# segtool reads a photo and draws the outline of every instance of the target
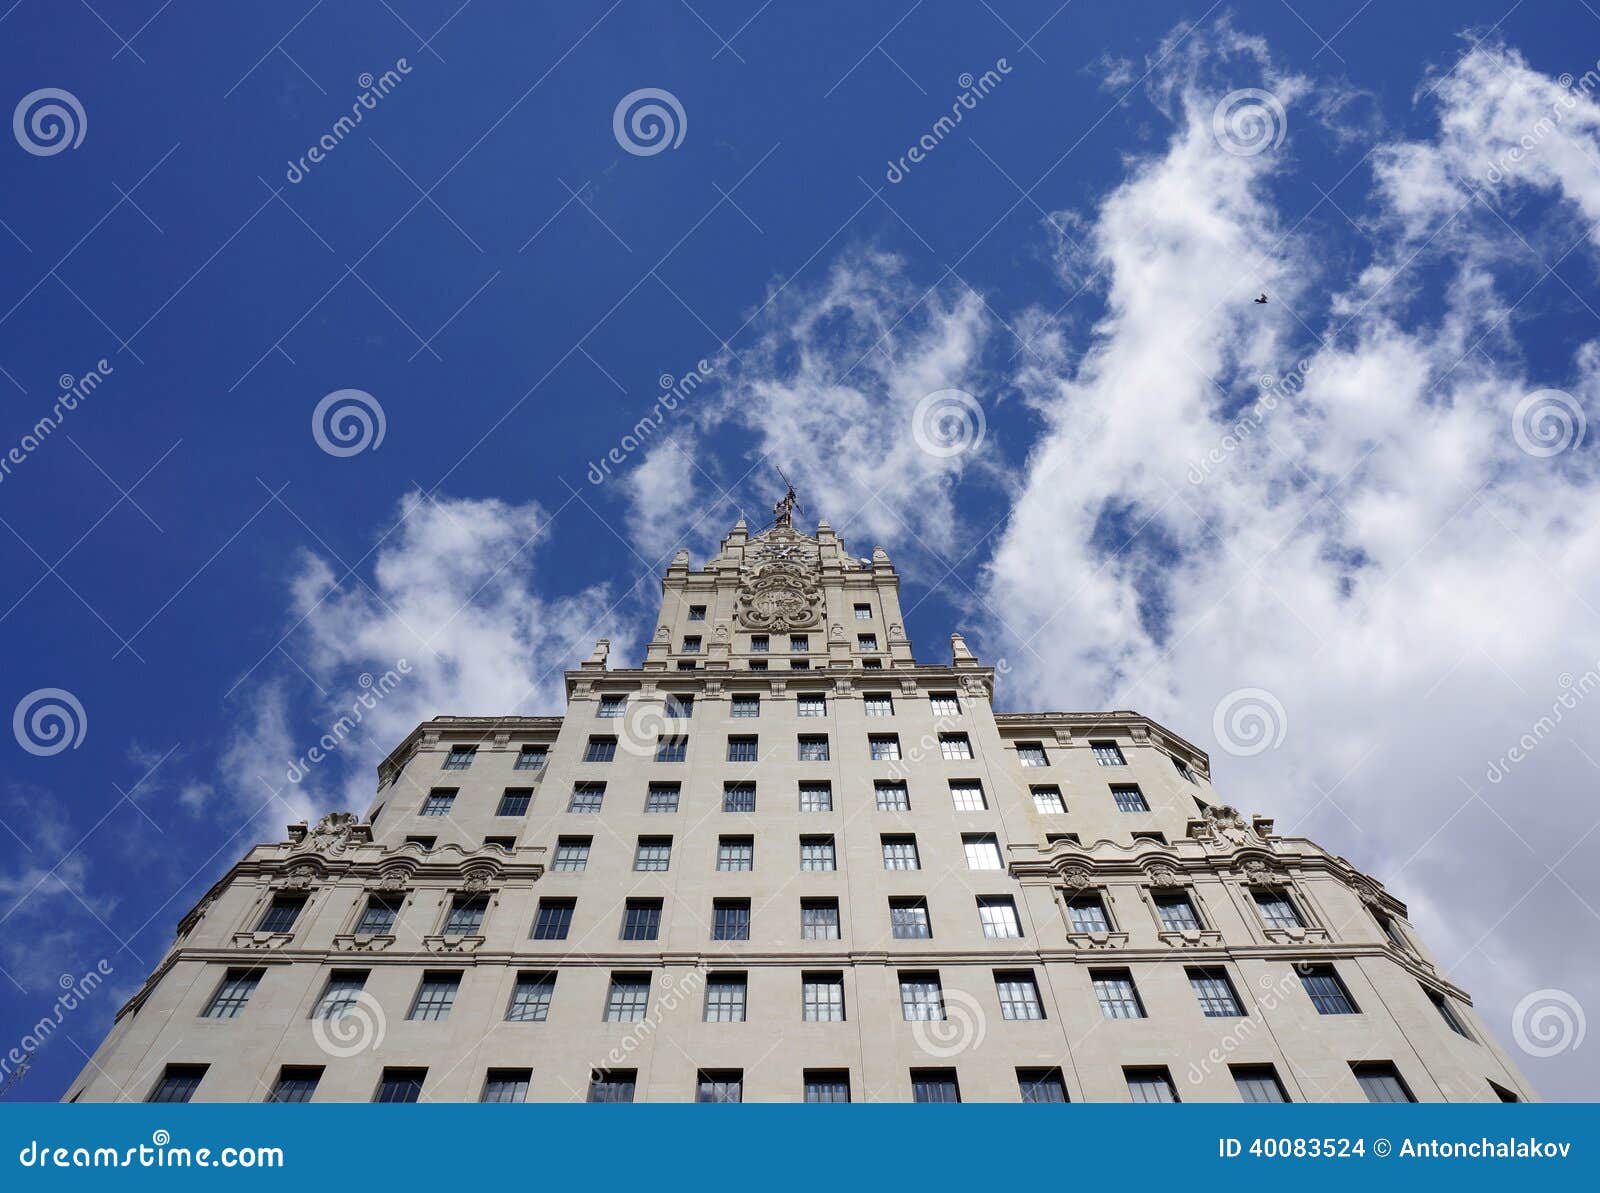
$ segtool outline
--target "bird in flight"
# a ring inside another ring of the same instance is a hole
[[[1253,300],[1256,305],[1265,305],[1268,301],[1268,297],[1263,293]]]

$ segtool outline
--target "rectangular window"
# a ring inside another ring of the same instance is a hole
[[[1042,815],[1065,814],[1066,810],[1060,788],[1053,786],[1034,786],[1030,788],[1036,811]]]
[[[857,635],[857,650],[864,652],[876,651],[878,648],[876,635],[871,633],[861,633]]]
[[[1449,1000],[1444,994],[1427,987],[1423,987],[1425,993],[1442,1018],[1452,1031],[1469,1040],[1473,1038]]]
[[[826,735],[799,735],[798,740],[798,757],[800,761],[829,761],[829,742]]]
[[[644,812],[649,813],[677,813],[679,804],[680,786],[675,783],[651,783],[648,788]]]
[[[1207,1017],[1241,1017],[1244,1013],[1231,982],[1223,967],[1193,967],[1185,971],[1203,1014]]]
[[[378,1088],[372,1100],[377,1103],[415,1103],[419,1101],[427,1070],[422,1068],[386,1068],[382,1070]]]
[[[862,664],[863,669],[882,669],[883,664],[881,659],[874,657],[867,657],[862,659]]]
[[[796,701],[797,715],[801,717],[825,717],[827,713],[827,707],[826,694],[818,692],[803,692],[796,695]]]
[[[1150,811],[1149,806],[1139,787],[1135,785],[1120,785],[1110,787],[1117,810],[1126,813],[1141,813]]]
[[[914,834],[881,835],[883,865],[886,870],[920,870],[920,860]]]
[[[605,784],[600,782],[582,782],[574,785],[567,809],[568,813],[598,813],[601,809],[605,791]]]
[[[209,1066],[202,1064],[167,1064],[162,1077],[146,1099],[147,1103],[186,1103],[191,1101]]]
[[[713,903],[712,940],[750,940],[751,907],[749,899],[715,899]]]
[[[1403,951],[1408,951],[1408,943],[1397,921],[1385,914],[1374,911],[1374,919],[1387,938],[1395,947]]]
[[[1060,1068],[1018,1068],[1017,1072],[1020,1100],[1024,1103],[1067,1103],[1068,1099],[1062,1074]]]
[[[461,976],[459,972],[429,972],[424,973],[407,1019],[415,1021],[436,1021],[446,1019],[451,1011],[460,986]]]
[[[1303,986],[1319,1014],[1326,1015],[1359,1013],[1357,1008],[1334,968],[1330,965],[1299,965],[1298,969]]]
[[[617,742],[615,737],[603,736],[591,736],[587,742],[586,749],[582,760],[587,763],[608,763],[614,760]]]
[[[791,652],[805,652],[809,650],[809,636],[806,634],[791,634],[789,647]]]
[[[267,1101],[275,1103],[299,1103],[310,1102],[324,1070],[321,1066],[283,1066]]]
[[[214,993],[210,1002],[202,1014],[204,1018],[229,1019],[239,1016],[265,973],[261,968],[227,969],[223,980]]]
[[[548,747],[541,745],[525,745],[520,747],[518,756],[514,765],[515,770],[542,770],[546,763],[548,755]]]
[[[750,641],[750,649],[752,653],[766,653],[770,650],[769,635],[752,635]]]
[[[685,762],[688,738],[681,736],[660,736],[657,740],[654,762]]]
[[[672,846],[672,837],[649,837],[641,836],[638,840],[633,868],[637,872],[664,872],[669,869]]]
[[[1269,927],[1279,929],[1289,929],[1304,928],[1305,924],[1293,901],[1286,892],[1279,890],[1258,890],[1252,893],[1263,922]]]
[[[832,898],[801,899],[802,940],[836,940],[841,938],[839,909],[837,900]]]
[[[432,835],[409,835],[405,837],[405,843],[419,845],[422,849],[431,851],[435,846],[437,838]]]
[[[537,940],[567,940],[575,906],[575,898],[540,898],[537,909],[535,924],[530,938]]]
[[[373,894],[369,898],[356,927],[356,933],[360,935],[385,934],[391,932],[395,924],[403,900],[401,896]]]
[[[1416,1101],[1393,1063],[1386,1062],[1352,1062],[1351,1068],[1368,1101],[1376,1103],[1410,1103]]]
[[[907,785],[903,782],[889,781],[879,781],[874,784],[876,806],[878,811],[910,811],[910,803]]]
[[[898,734],[871,734],[869,738],[869,754],[871,759],[875,761],[896,761],[902,759]]]
[[[760,694],[734,694],[731,699],[731,716],[735,718],[758,718],[760,711]]]
[[[707,981],[703,1015],[704,1022],[742,1022],[746,1021],[747,978],[745,973],[712,973]]]
[[[857,603],[853,605],[854,616],[856,620],[872,620],[872,610],[870,604]]]
[[[939,975],[935,972],[912,972],[902,971],[899,976],[903,1019],[907,1021],[941,1021],[946,1018]]]
[[[292,931],[299,914],[306,902],[306,895],[297,895],[279,894],[274,897],[258,923],[256,930],[260,932],[287,933]]]
[[[1024,767],[1044,767],[1049,765],[1048,756],[1042,743],[1034,742],[1018,742],[1017,747],[1018,762]]]
[[[601,695],[597,711],[597,717],[605,719],[619,718],[625,715],[627,700],[626,695]]]
[[[520,972],[505,1017],[508,1022],[542,1022],[546,1020],[553,998],[556,976],[554,972]]]
[[[1090,743],[1093,754],[1098,766],[1125,766],[1125,760],[1119,747],[1115,742],[1107,741],[1095,741]]]
[[[484,1089],[480,1100],[484,1103],[522,1103],[526,1101],[531,1078],[531,1069],[491,1069],[487,1071]]]
[[[758,738],[752,734],[747,736],[729,736],[727,743],[727,762],[754,762],[758,760]]]
[[[836,855],[834,838],[830,836],[801,837],[800,844],[800,867],[802,871],[836,871]]]
[[[804,1070],[804,1102],[809,1103],[850,1103],[849,1073],[845,1070]]]
[[[940,733],[939,738],[941,756],[946,760],[969,760],[973,758],[972,748],[967,733]]]
[[[488,906],[488,897],[484,895],[465,895],[457,894],[453,899],[443,930],[445,935],[474,935],[481,929]]]
[[[756,803],[756,785],[752,783],[726,783],[724,787],[722,808],[724,812],[739,812],[750,813],[755,811]]]
[[[952,780],[949,785],[954,808],[959,812],[979,812],[987,810],[987,803],[981,783],[975,780]]]
[[[702,605],[692,605],[689,607],[687,620],[693,622],[702,622],[706,620],[706,606]]]
[[[799,806],[801,812],[832,812],[833,806],[831,784],[825,781],[802,782],[799,786]]]
[[[949,717],[961,715],[962,711],[958,694],[954,691],[949,692],[936,692],[930,693],[930,704],[932,713],[936,717]]]
[[[533,794],[532,789],[522,788],[508,788],[504,790],[496,809],[496,816],[507,817],[524,816],[530,808]]]
[[[1271,1064],[1231,1066],[1231,1072],[1241,1101],[1247,1103],[1287,1103],[1289,1099]]]
[[[1183,779],[1192,784],[1198,785],[1195,774],[1186,762],[1176,757],[1171,757],[1174,767]]]
[[[892,897],[889,902],[892,936],[897,939],[929,939],[932,935],[928,906],[925,897]]]
[[[587,1097],[588,1103],[633,1103],[635,1094],[637,1069],[621,1069],[597,1070],[592,1071]]]
[[[677,670],[682,671],[694,671],[697,667],[697,663],[691,660],[679,660],[676,665]]]
[[[444,817],[450,815],[457,792],[453,789],[437,789],[428,794],[418,814],[424,817]]]
[[[654,940],[658,938],[663,903],[661,899],[627,899],[625,903],[625,910],[619,939],[624,940]]]
[[[917,1103],[960,1103],[961,1099],[957,1077],[954,1069],[912,1069],[911,1073],[913,1101]]]
[[[470,767],[474,759],[477,750],[477,746],[455,746],[450,748],[442,768],[448,770],[464,770]]]
[[[983,934],[987,938],[995,939],[1018,938],[1022,936],[1019,915],[1013,898],[1009,896],[977,896],[977,902]]]
[[[716,868],[719,871],[736,872],[747,872],[753,870],[753,836],[721,836],[719,840]]]
[[[516,848],[516,838],[512,836],[500,836],[490,835],[485,837],[485,847],[498,848],[510,853]]]
[[[647,1012],[650,987],[650,976],[643,973],[612,973],[604,1017],[607,1022],[636,1022],[644,1020]],[[627,1100],[632,1101],[631,1092]]]
[[[1092,983],[1103,1014],[1107,1019],[1141,1019],[1146,1017],[1130,972],[1126,970],[1091,971]]]
[[[684,636],[683,643],[682,652],[688,654],[696,654],[701,651],[702,639],[699,635]]]
[[[806,658],[795,658],[790,663],[790,669],[796,671],[809,670],[811,666],[810,660]]]
[[[564,836],[558,838],[551,866],[552,871],[565,871],[572,872],[585,870],[592,845],[592,837],[570,837]]]
[[[322,994],[312,1012],[312,1019],[340,1020],[359,1005],[368,971],[336,971],[330,975]]]
[[[892,716],[894,712],[892,693],[866,693],[863,698],[864,709],[866,717],[885,717]]]
[[[996,834],[984,833],[963,833],[962,841],[968,869],[979,870],[1003,870],[1003,863]]]
[[[803,1009],[803,1022],[841,1022],[845,1020],[844,983],[842,973],[802,973]]]
[[[1179,1099],[1168,1070],[1164,1067],[1156,1068],[1126,1068],[1124,1072],[1131,1100],[1136,1103],[1177,1103]]]
[[[694,705],[694,696],[690,693],[667,693],[665,699],[664,710],[666,718],[673,719],[685,719],[691,717]]]
[[[1154,902],[1163,930],[1168,931],[1180,931],[1199,930],[1203,927],[1189,895],[1180,893],[1176,894],[1156,896]]]
[[[1045,1018],[1036,979],[1031,971],[995,971],[994,978],[1004,1020],[1041,1020]]]
[[[697,1090],[696,1101],[700,1103],[717,1103],[732,1104],[742,1102],[742,1070],[698,1070],[697,1075]]]
[[[1103,900],[1098,894],[1076,896],[1068,901],[1068,913],[1072,931],[1082,933],[1110,932],[1110,926]]]

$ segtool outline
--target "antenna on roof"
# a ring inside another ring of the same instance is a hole
[[[781,526],[788,527],[792,525],[792,513],[797,510],[804,512],[799,505],[794,486],[779,467],[778,474],[783,481],[787,490],[785,496],[776,503],[773,508],[775,526]]]

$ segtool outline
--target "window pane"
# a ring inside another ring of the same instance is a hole
[[[832,871],[836,869],[835,843],[832,837],[824,838],[803,838],[801,842],[801,871]]]
[[[1102,766],[1120,766],[1125,765],[1125,761],[1118,745],[1113,742],[1091,742],[1091,748],[1097,763]]]
[[[1174,1103],[1179,1100],[1167,1069],[1124,1070],[1132,1102],[1140,1103]]]
[[[902,782],[877,782],[875,786],[876,807],[880,811],[910,811],[910,806],[907,785]]]
[[[671,837],[641,837],[636,848],[635,871],[642,872],[663,872],[669,870],[672,844]]]
[[[838,905],[836,900],[808,899],[801,902],[802,927],[802,939],[812,940],[825,939],[840,939],[840,926]]]
[[[901,974],[900,982],[903,1018],[908,1021],[939,1021],[946,1019],[942,995],[942,988],[937,974]]]
[[[912,1071],[913,1100],[918,1103],[957,1103],[961,1101],[957,1080],[954,1074],[948,1071]]]
[[[804,1077],[805,1087],[805,1103],[848,1103],[850,1099],[848,1073],[843,1071],[807,1071]]]
[[[911,835],[885,836],[881,838],[884,869],[889,870],[920,870],[920,862],[915,837]]]
[[[562,940],[567,938],[575,905],[575,900],[543,898],[539,903],[531,939]]]
[[[1242,1065],[1232,1067],[1232,1072],[1241,1101],[1249,1103],[1283,1103],[1289,1100],[1271,1065]]]
[[[426,1074],[426,1069],[385,1069],[382,1074],[379,1088],[373,1100],[379,1103],[418,1103]]]
[[[531,1077],[531,1070],[498,1070],[491,1069],[488,1073],[481,1101],[485,1103],[521,1103],[526,1101]]]
[[[311,1100],[323,1071],[322,1067],[300,1067],[284,1066],[267,1101],[278,1103],[303,1103]]]
[[[274,898],[258,924],[257,931],[276,933],[287,933],[291,931],[307,899],[302,895],[279,895]]]
[[[897,735],[869,735],[869,755],[872,760],[885,761],[892,761],[901,759],[899,740]]]
[[[1201,926],[1198,916],[1188,895],[1175,895],[1159,896],[1154,900],[1163,929],[1169,931],[1199,930]]]
[[[1111,1019],[1138,1019],[1146,1017],[1131,976],[1127,971],[1102,971],[1091,975],[1095,992],[1104,1016]]]
[[[754,762],[758,760],[758,738],[754,736],[730,736],[728,739],[727,760],[731,762]]]
[[[503,793],[496,811],[496,816],[522,816],[528,812],[532,799],[532,789],[511,789],[507,788]]]
[[[423,1021],[443,1020],[449,1016],[460,984],[460,973],[425,973],[419,987],[408,1018],[412,1020]]]
[[[636,1070],[596,1070],[592,1073],[587,1100],[591,1103],[630,1103],[634,1101],[636,1081]]]
[[[995,981],[1003,1018],[1007,1020],[1042,1020],[1044,1015],[1035,978],[1030,972],[996,972]]]
[[[931,926],[926,901],[921,898],[893,898],[889,900],[892,935],[898,939],[922,939],[931,938]]]
[[[1089,933],[1110,931],[1109,921],[1103,902],[1098,895],[1074,897],[1068,904],[1069,921],[1073,931]]]
[[[1036,810],[1042,814],[1063,814],[1067,811],[1059,788],[1052,786],[1034,786],[1031,790]]]
[[[674,813],[678,810],[679,800],[679,788],[677,784],[653,784],[648,787],[645,808],[646,813]]]
[[[486,896],[458,896],[454,898],[443,932],[447,935],[468,935],[477,933],[481,927],[487,910],[488,902]]]
[[[808,973],[802,975],[803,999],[803,1020],[810,1022],[841,1022],[845,1020],[844,986],[841,974],[822,974]]]
[[[747,983],[745,974],[713,974],[707,982],[704,1010],[704,1022],[743,1022],[746,1017],[746,999]]]
[[[226,973],[202,1017],[213,1018],[234,1018],[239,1016],[265,973],[259,969],[229,969]]]
[[[1129,813],[1148,812],[1150,807],[1138,786],[1128,785],[1123,786],[1113,786],[1111,790],[1116,806],[1120,811]]]
[[[1370,1102],[1383,1103],[1407,1103],[1415,1101],[1392,1063],[1386,1062],[1371,1062],[1351,1065],[1364,1094]]]
[[[824,782],[800,783],[799,790],[800,810],[804,812],[828,812],[833,810],[831,784]]]
[[[723,812],[754,812],[756,805],[756,787],[754,783],[732,783],[725,784],[723,796]]]
[[[1300,968],[1302,984],[1319,1014],[1356,1014],[1356,1007],[1332,966],[1305,966]]]
[[[749,871],[753,869],[753,837],[722,837],[719,842],[719,849],[717,867],[718,871]]]
[[[956,811],[965,812],[979,812],[987,809],[986,799],[981,784],[974,781],[951,781],[950,788],[953,804]]]
[[[1019,1069],[1017,1073],[1021,1099],[1025,1103],[1064,1103],[1068,1101],[1063,1078],[1059,1069]]]
[[[986,938],[1020,938],[1022,934],[1019,916],[1013,899],[1008,896],[980,896],[977,900],[983,932]]]
[[[1001,870],[1003,865],[997,838],[994,834],[963,834],[962,839],[968,868],[976,870]]]
[[[749,900],[715,900],[713,904],[713,923],[712,940],[749,940],[751,916]]]
[[[1189,980],[1203,1014],[1208,1017],[1240,1017],[1244,1013],[1232,986],[1224,970],[1214,967],[1188,969]]]
[[[548,748],[544,746],[521,746],[515,765],[516,770],[539,770],[543,768],[547,759]]]
[[[513,1022],[543,1022],[547,1017],[553,995],[556,978],[555,973],[521,973],[518,978],[506,1015],[506,1020]]]
[[[1253,896],[1264,923],[1273,928],[1301,928],[1305,926],[1304,922],[1291,898],[1284,891],[1254,891]]]
[[[558,841],[551,868],[555,871],[580,871],[585,869],[589,855],[592,839],[588,837],[560,837]]]
[[[644,1020],[646,1014],[650,984],[648,975],[621,975],[613,974],[609,992],[605,1016],[606,1021],[617,1022],[632,1022]]]
[[[697,1103],[742,1103],[742,1072],[735,1070],[730,1071],[701,1071],[697,1076]]]
[[[828,739],[824,736],[801,736],[798,740],[799,761],[829,761],[829,746]]]
[[[624,940],[654,940],[658,938],[662,906],[661,900],[630,899],[626,901],[622,930],[620,938]]]
[[[568,812],[579,813],[598,813],[601,809],[605,788],[604,783],[579,783],[574,786],[568,807]]]

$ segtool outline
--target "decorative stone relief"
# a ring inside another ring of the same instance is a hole
[[[1189,836],[1193,839],[1210,842],[1223,847],[1232,848],[1248,847],[1269,848],[1267,841],[1259,834],[1251,823],[1233,807],[1224,805],[1203,805],[1202,819],[1189,821]]]
[[[338,856],[350,847],[370,841],[370,831],[362,825],[355,814],[348,812],[333,812],[322,817],[315,827],[307,831],[301,826],[291,826],[291,835],[299,827],[302,834],[294,842],[294,851],[314,851],[329,857]]]
[[[804,568],[788,563],[773,563],[761,567],[746,578],[741,585],[738,600],[738,615],[742,626],[756,630],[802,630],[817,626],[822,621],[821,590],[815,578]]]
[[[1171,866],[1163,864],[1157,864],[1147,869],[1147,877],[1151,887],[1162,888],[1175,888],[1189,885],[1189,879]]]

